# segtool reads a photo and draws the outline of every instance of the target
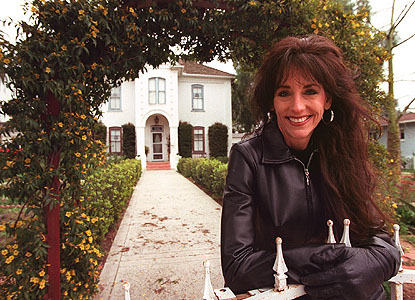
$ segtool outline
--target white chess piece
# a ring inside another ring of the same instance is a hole
[[[203,262],[203,264],[205,268],[205,282],[203,296],[203,300],[215,300],[217,299],[212,286],[210,276],[210,262],[207,260]]]
[[[285,274],[288,270],[283,257],[282,244],[282,240],[279,236],[276,239],[276,259],[274,264],[273,269],[276,273],[275,275],[274,273],[275,280],[274,291],[282,291],[286,289],[287,287],[287,283],[286,279],[289,277]]]
[[[342,237],[340,243],[344,243],[346,247],[352,247],[351,244],[350,240],[349,233],[350,220],[348,219],[344,219],[344,228]]]
[[[401,245],[399,236],[400,226],[398,224],[394,224],[393,226],[394,232],[394,238],[396,247],[399,249],[401,257],[404,255],[404,252]],[[402,259],[400,263],[399,271],[401,271],[403,270],[402,263]]]
[[[328,237],[326,243],[331,244],[335,244],[336,242],[335,237],[333,231],[333,222],[332,220],[328,220],[327,222],[328,228]]]

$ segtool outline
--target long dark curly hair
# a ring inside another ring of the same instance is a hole
[[[362,100],[357,90],[353,73],[345,64],[342,52],[330,39],[316,35],[311,35],[300,38],[294,37],[287,37],[278,42],[271,47],[257,73],[252,90],[251,103],[254,116],[258,125],[257,130],[261,130],[268,118],[267,113],[273,110],[273,100],[276,90],[287,78],[292,70],[300,70],[305,78],[314,80],[323,86],[326,93],[332,100],[331,108],[334,112],[334,120],[328,124],[320,122],[313,133],[313,144],[318,145],[321,169],[326,184],[325,199],[326,214],[334,219],[336,229],[342,230],[343,219],[347,218],[351,220],[351,228],[354,238],[361,241],[379,231],[384,225],[387,218],[380,210],[374,200],[375,178],[374,172],[368,156],[368,133],[364,124],[366,120],[374,120]]]

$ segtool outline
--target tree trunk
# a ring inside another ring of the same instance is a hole
[[[388,91],[387,102],[385,106],[388,119],[387,144],[387,149],[389,153],[391,161],[392,168],[391,168],[393,179],[396,183],[399,182],[399,178],[401,170],[401,157],[400,134],[399,121],[396,110],[397,102],[394,96],[394,83],[393,60],[393,52],[392,54],[393,44],[394,30],[391,24],[391,29],[387,37],[387,50],[390,56],[388,63]]]

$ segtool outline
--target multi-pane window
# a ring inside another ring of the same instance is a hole
[[[203,88],[203,86],[201,85],[192,85],[192,110],[203,110],[204,108]]]
[[[113,89],[112,88],[111,95],[109,102],[109,110],[114,111],[112,110],[116,110],[120,111],[121,109],[121,87],[117,87]]]
[[[165,104],[166,102],[166,84],[165,79],[157,77],[155,77],[149,79],[149,104]]]
[[[193,153],[203,153],[205,152],[204,133],[204,127],[193,127]]]
[[[122,131],[121,127],[110,127],[109,130],[109,137],[110,153],[119,154],[123,153],[122,152],[121,142],[122,138]]]

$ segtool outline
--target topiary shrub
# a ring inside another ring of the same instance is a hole
[[[96,140],[100,140],[104,146],[105,144],[106,146],[107,136],[107,127],[102,123],[104,122],[100,121],[96,123],[96,124],[93,131],[95,141]]]
[[[132,123],[128,123],[121,126],[123,131],[122,137],[123,153],[126,157],[131,159],[136,157],[136,136],[135,127]]]
[[[178,132],[178,137],[179,155],[182,157],[191,157],[192,155],[192,150],[193,136],[192,132],[194,127],[190,124],[186,122],[181,122],[179,123]]]
[[[209,127],[208,132],[209,145],[210,157],[220,157],[227,156],[228,136],[228,129],[226,125],[217,122]]]

